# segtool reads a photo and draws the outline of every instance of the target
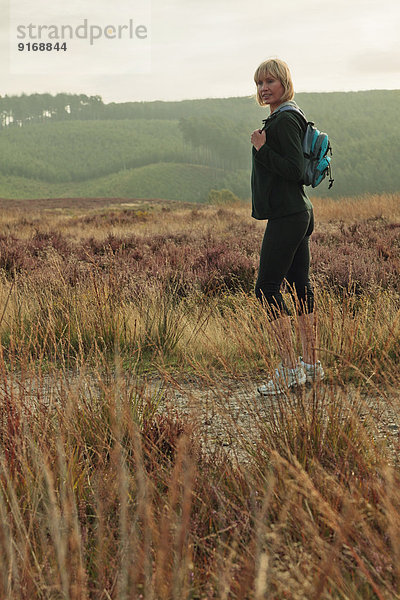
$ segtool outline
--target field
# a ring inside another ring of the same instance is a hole
[[[259,398],[255,389],[277,363],[276,347],[264,313],[252,295],[264,223],[251,220],[249,205],[227,193],[218,193],[213,204],[120,199],[0,200],[0,415],[0,599],[223,599],[392,600],[400,597],[400,426],[400,197],[397,193],[338,200],[314,199],[316,226],[312,239],[312,276],[316,292],[320,357],[326,371],[326,380],[273,401]]]

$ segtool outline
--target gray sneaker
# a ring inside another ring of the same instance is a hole
[[[302,367],[305,371],[307,383],[311,383],[315,381],[322,381],[325,376],[324,370],[319,360],[314,364],[309,364],[304,362],[301,356],[299,358],[299,362]]]
[[[268,380],[266,384],[259,386],[257,389],[260,394],[264,396],[278,395],[283,393],[292,387],[305,384],[307,380],[306,374],[302,365],[299,365],[294,368],[290,368],[286,367],[281,364],[275,371],[274,375]]]

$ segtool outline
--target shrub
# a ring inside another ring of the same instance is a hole
[[[208,195],[207,202],[215,206],[223,206],[228,205],[241,204],[242,202],[231,190],[227,189],[223,189],[219,190],[211,189]]]

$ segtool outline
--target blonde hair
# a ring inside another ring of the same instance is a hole
[[[269,59],[261,63],[256,70],[254,76],[254,80],[257,85],[260,80],[264,80],[269,75],[279,80],[284,88],[284,92],[281,99],[283,103],[294,98],[295,93],[290,71],[288,66],[284,61],[277,59]],[[257,103],[261,106],[266,106],[260,95],[258,87],[257,89],[256,97]]]

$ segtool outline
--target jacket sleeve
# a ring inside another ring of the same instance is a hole
[[[268,132],[266,142],[254,155],[254,159],[265,167],[268,171],[285,179],[297,182],[302,180],[304,159],[302,148],[302,143],[303,131],[299,122],[295,117],[286,113],[282,115],[279,124],[278,134],[282,153],[275,152],[268,144]]]

